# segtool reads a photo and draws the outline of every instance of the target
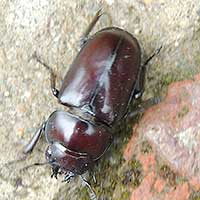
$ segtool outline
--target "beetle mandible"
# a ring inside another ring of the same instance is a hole
[[[145,66],[148,62],[156,53],[149,58],[144,65],[141,65],[141,52],[139,44],[136,38],[126,31],[116,27],[108,27],[101,30],[89,37],[90,32],[102,14],[99,10],[90,24],[84,34],[82,40],[81,48],[65,77],[60,90],[56,89],[55,79],[55,75],[52,69],[44,63],[36,56],[34,57],[49,70],[51,74],[51,89],[54,96],[58,98],[58,102],[69,108],[67,112],[58,110],[52,113],[47,121],[43,122],[26,147],[24,151],[25,154],[30,153],[33,149],[38,141],[42,133],[44,133],[48,145],[45,155],[47,162],[51,165],[53,172],[52,176],[57,177],[58,172],[65,174],[64,181],[68,181],[75,175],[81,175],[93,167],[96,161],[99,160],[109,147],[113,141],[112,127],[126,115],[128,106],[131,102],[142,96],[145,76]]]

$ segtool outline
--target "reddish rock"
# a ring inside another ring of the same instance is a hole
[[[189,181],[190,185],[193,189],[195,191],[196,191],[200,190],[200,180],[196,177],[193,178]]]
[[[155,182],[154,186],[152,187],[154,187],[154,191],[157,193],[161,193],[163,190],[166,184],[164,180],[163,179],[159,177]]]
[[[175,171],[189,178],[196,177],[199,184],[200,184],[200,115],[200,74],[192,80],[181,81],[170,85],[168,91],[167,95],[164,101],[159,104],[152,107],[145,112],[145,114],[139,124],[137,131],[140,134],[144,134],[145,138],[153,145],[159,155],[162,156]]]
[[[139,187],[133,191],[131,196],[131,200],[151,200],[153,196],[152,192],[151,191],[152,186],[154,182],[155,177],[155,173],[153,172],[152,172],[148,174],[143,180]]]
[[[137,158],[140,162],[142,165],[143,169],[143,173],[145,174],[149,172],[150,171],[154,171],[156,167],[155,153],[154,155],[153,153],[145,154],[140,152],[137,156]]]
[[[188,184],[187,183],[180,185],[176,186],[176,188],[172,190],[168,193],[166,193],[164,200],[189,200],[190,193]]]

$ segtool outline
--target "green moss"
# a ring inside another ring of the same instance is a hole
[[[184,117],[189,111],[189,110],[188,106],[184,105],[186,106],[183,106],[180,112],[178,112],[178,117],[179,119]]]
[[[79,189],[77,193],[79,193],[79,195],[80,199],[84,200],[88,200],[89,198],[89,192],[88,188],[84,187],[83,187]]]
[[[190,195],[189,200],[200,200],[200,191],[196,191],[198,192],[194,192]]]
[[[170,84],[174,82],[183,80],[188,79],[193,79],[193,77],[195,73],[195,72],[189,69],[188,70],[179,68],[175,69],[177,70],[173,70],[173,72],[170,72],[166,74],[162,75],[162,78],[160,82],[161,86],[161,88],[165,88],[166,87]]]
[[[122,200],[126,200],[129,199],[130,195],[130,192],[126,191],[124,192],[123,192],[120,199]]]
[[[128,188],[134,188],[138,186],[141,182],[142,180],[142,168],[140,163],[135,159],[134,159],[127,164],[124,163],[122,159],[122,155],[119,156],[115,155],[110,158],[111,154],[105,156],[105,159],[101,160],[95,168],[94,170],[97,181],[97,184],[94,184],[92,180],[89,180],[97,195],[97,197],[102,198],[110,199],[115,200],[119,200],[117,199],[124,200],[129,199],[130,193]],[[84,199],[82,200],[88,199],[88,192],[87,188],[82,188],[80,192],[80,199]],[[112,160],[112,159],[116,159],[117,160]],[[117,153],[120,154],[122,153]]]
[[[132,187],[133,188],[137,187],[139,186],[141,182],[143,177],[142,174],[142,167],[139,161],[134,158],[133,160],[128,163],[127,168],[123,170],[122,175],[123,173],[122,185],[123,183],[126,187],[128,185]]]
[[[99,161],[94,167],[93,171],[95,172],[95,176],[97,180],[97,184],[93,183],[91,176],[89,180],[88,180],[91,184],[96,193],[97,197],[101,199],[114,200],[125,200],[129,199],[130,193],[129,188],[134,188],[138,186],[141,182],[142,178],[142,168],[140,163],[134,158],[128,164],[124,162],[123,157],[123,150],[125,145],[126,145],[132,134],[132,129],[133,123],[137,122],[140,116],[136,116],[132,121],[126,119],[122,120],[120,124],[113,130],[114,139],[113,143],[109,149],[102,157]],[[88,190],[82,187],[79,193],[80,193],[80,199],[88,199],[89,195],[88,194]],[[127,187],[128,184],[130,187]]]
[[[161,81],[161,83],[163,87],[166,86],[167,86],[171,83],[177,80],[178,78],[175,73],[168,73],[164,75],[163,76],[163,77]]]
[[[145,154],[147,154],[152,152],[152,148],[150,144],[149,145],[148,141],[143,141],[141,147],[141,152]]]
[[[169,85],[172,83],[183,80],[188,79],[193,79],[193,76],[198,72],[195,70],[191,70],[191,68],[181,68],[176,67],[178,68],[172,68],[170,72],[166,72],[164,73],[159,69],[152,70],[152,71],[148,77],[148,79],[146,82],[145,88],[145,92],[150,96],[154,96],[155,97],[163,95],[165,95]]]
[[[132,178],[133,176],[133,183],[132,183],[134,187],[135,187],[139,186],[142,180],[142,167],[139,161],[135,160],[133,160],[131,165],[132,167],[133,173]]]
[[[176,185],[176,181],[177,175],[171,170],[169,166],[165,165],[162,165],[159,169],[159,175],[165,179],[169,185],[174,186]]]
[[[198,55],[200,54],[196,55],[195,59],[194,57],[195,61],[195,62],[198,68],[200,65],[200,55]]]

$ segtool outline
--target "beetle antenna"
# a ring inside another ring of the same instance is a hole
[[[38,163],[40,162],[36,163],[38,162],[34,163],[30,165],[28,165],[20,169],[20,171],[23,171],[35,166],[41,166],[49,164],[49,162],[44,162]]]
[[[2,164],[3,167],[5,167],[9,166],[13,164],[15,164],[19,162],[24,161],[27,157],[27,156],[25,153],[21,158],[14,160],[12,160]]]

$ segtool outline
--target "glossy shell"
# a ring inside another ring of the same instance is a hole
[[[90,113],[95,116],[98,121],[101,121],[109,125],[122,118],[126,112],[127,108],[135,90],[136,82],[138,80],[140,68],[140,48],[138,42],[132,35],[125,31],[118,28],[107,28],[98,32],[88,40],[79,53],[74,61],[65,77],[59,93],[59,100],[62,104],[73,107],[78,107],[83,110],[87,110]]]
[[[53,144],[57,143],[63,145],[63,147],[59,146],[59,145],[51,147],[52,148],[51,151],[55,155],[52,157],[62,160],[59,162],[67,171],[67,167],[71,169],[72,164],[79,168],[84,171],[80,165],[87,164],[95,161],[100,158],[110,145],[112,141],[112,135],[104,125],[95,125],[87,121],[66,112],[62,111],[54,111],[49,118],[46,124],[45,131],[45,136],[48,143]],[[62,149],[66,149],[63,152]],[[61,164],[62,161],[65,164]]]

